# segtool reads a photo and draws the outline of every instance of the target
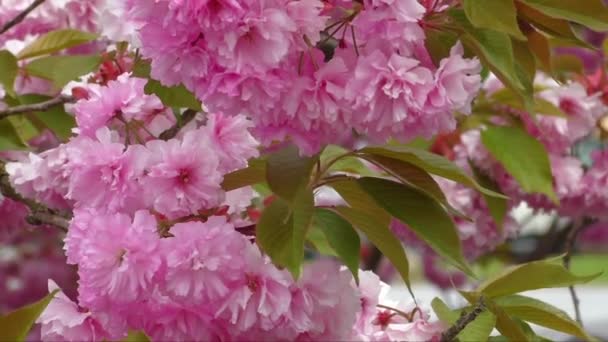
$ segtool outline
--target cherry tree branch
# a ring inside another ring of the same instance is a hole
[[[18,24],[25,19],[26,16],[45,1],[46,0],[36,0],[16,16],[12,19],[5,23],[0,30],[0,35],[6,32]]]
[[[473,310],[467,313],[463,313],[457,321],[447,330],[442,333],[440,341],[445,342],[454,341],[459,333],[466,328],[466,326],[475,320],[486,308],[484,298],[480,297],[477,303],[474,307]]]
[[[31,199],[25,198],[15,191],[11,185],[9,179],[9,175],[5,172],[4,163],[0,161],[0,193],[4,196],[25,205],[30,209],[30,214],[26,217],[27,222],[33,225],[39,225],[46,224],[54,226],[64,231],[68,231],[70,216],[68,215],[63,215],[58,211],[49,208]]]
[[[576,238],[584,223],[582,219],[574,220],[566,238],[565,247],[565,253],[563,259],[563,264],[566,269],[570,269],[571,258],[574,245],[576,241]],[[574,308],[576,321],[583,327],[581,312],[580,311],[580,301],[574,286],[568,286],[572,300]]]
[[[164,131],[159,135],[159,139],[165,140],[169,140],[173,138],[178,134],[180,130],[195,118],[197,113],[195,110],[189,109],[182,114],[180,119],[173,126],[168,129]]]
[[[71,96],[60,95],[53,98],[39,103],[24,105],[16,106],[5,109],[0,111],[0,120],[10,116],[27,113],[34,112],[46,111],[55,106],[67,103],[73,102],[75,99]]]

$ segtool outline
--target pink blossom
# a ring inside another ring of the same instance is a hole
[[[288,312],[291,299],[291,294],[289,289],[290,277],[287,272],[278,270],[267,257],[263,256],[255,245],[249,245],[241,252],[245,262],[243,270],[239,274],[239,279],[231,285],[228,295],[224,298],[216,314],[217,318],[230,322],[238,332],[244,333],[250,329],[255,328],[265,331],[271,331],[278,324],[281,317]]]
[[[5,167],[12,185],[22,195],[29,198],[33,198],[50,207],[60,209],[68,208],[71,204],[66,199],[68,188],[68,176],[65,169],[68,159],[66,144],[37,155],[30,153],[25,160],[7,163]]]
[[[90,136],[94,136],[97,130],[105,125],[112,119],[116,119],[125,121],[136,120],[143,121],[149,116],[162,111],[164,107],[158,98],[154,95],[146,95],[144,92],[144,87],[147,81],[144,79],[132,77],[126,73],[119,76],[117,80],[109,81],[106,86],[100,86],[93,84],[88,87],[88,98],[80,100],[74,105],[74,110],[78,127],[79,134]]]
[[[208,311],[212,310],[212,303],[217,303],[217,300],[229,296],[232,286],[245,270],[243,256],[243,250],[249,248],[247,239],[236,231],[232,225],[226,222],[226,218],[214,216],[204,223],[197,222],[181,223],[171,227],[171,233],[173,237],[161,240],[162,246],[166,260],[167,270],[165,281],[165,287],[175,300],[190,306],[206,305]]]
[[[122,305],[129,305],[136,301],[145,299],[148,291],[153,287],[153,279],[162,264],[159,254],[159,239],[156,220],[147,211],[138,211],[133,219],[124,214],[106,214],[96,213],[97,217],[91,222],[99,225],[88,225],[80,238],[70,238],[71,231],[66,239],[66,249],[69,253],[75,243],[78,253],[73,253],[72,261],[77,263],[80,277],[79,288],[79,300],[81,304],[89,308],[98,310],[117,309]],[[74,217],[74,221],[77,225],[80,218]]]
[[[47,341],[99,341],[104,340],[107,336],[101,324],[96,320],[91,312],[81,310],[76,303],[72,302],[63,292],[59,291],[54,297],[46,308],[36,321],[42,325],[41,334],[42,340]],[[48,291],[50,292],[60,289],[52,280],[48,280]]]
[[[333,261],[327,260],[320,260],[306,266],[301,277],[292,290],[292,304],[287,314],[293,327],[300,333],[298,340],[344,340],[350,336],[356,319],[356,314],[360,306],[360,302],[354,288],[351,284],[352,277],[349,271]]]
[[[130,318],[131,326],[144,331],[150,337],[152,341],[220,341],[229,339],[229,326],[224,322],[216,320],[205,311],[199,308],[191,308],[173,301],[169,297],[156,293],[152,293],[149,297],[145,305],[138,307],[145,315],[140,312],[130,312],[133,314]]]
[[[209,114],[207,117],[206,129],[217,154],[218,153],[221,173],[225,173],[246,167],[248,159],[259,156],[257,148],[258,143],[251,135],[248,130],[253,124],[244,117],[240,115],[233,117],[228,117],[222,114]]]
[[[559,108],[568,116],[562,117],[542,115],[538,115],[534,118],[529,115],[522,115],[527,130],[541,141],[551,153],[566,153],[571,145],[592,132],[596,125],[597,120],[606,113],[606,107],[597,96],[588,96],[583,86],[578,83],[571,83],[564,85],[559,85],[553,82],[543,79],[541,74],[536,81],[546,84],[549,87],[540,92],[538,96]]]
[[[395,54],[388,55],[376,50],[369,55],[360,57],[353,77],[346,86],[345,96],[348,100],[353,101],[354,116],[356,116],[367,133],[372,137],[379,136],[384,140],[391,135],[403,133],[405,127],[424,107],[428,94],[432,87],[433,79],[431,71],[419,65],[417,60]]]
[[[372,323],[376,317],[378,310],[377,304],[386,296],[390,288],[388,285],[381,281],[379,277],[370,271],[359,271],[359,284],[358,288],[360,293],[360,309],[357,314],[357,321],[354,328],[357,334],[364,335],[369,335],[373,332]]]
[[[481,78],[479,74],[481,70],[481,65],[477,59],[467,59],[463,58],[463,45],[459,42],[453,46],[448,57],[441,60],[435,76],[436,81],[434,89],[430,92],[428,100],[431,106],[444,111],[449,111],[456,110],[466,112],[470,112],[470,106],[474,96],[476,95],[480,88]]]
[[[181,140],[173,139],[166,141],[154,140],[146,144],[150,157],[147,163],[146,176],[142,179],[144,191],[154,209],[165,215],[174,217],[196,213],[200,209],[212,208],[220,204],[223,199],[223,193],[221,189],[222,174],[218,171],[219,161],[216,153],[204,153],[212,146],[204,130],[188,131]]]
[[[239,73],[251,68],[255,70],[264,71],[277,66],[288,53],[292,43],[292,38],[298,30],[295,23],[282,6],[273,4],[269,2],[250,2],[249,8],[239,20],[236,26],[230,27],[221,35],[209,35],[210,43],[216,46],[219,62],[222,66]]]
[[[141,193],[141,187],[138,181],[143,175],[145,163],[148,151],[141,146],[135,145],[125,150],[125,145],[116,141],[118,137],[116,132],[112,132],[107,128],[101,128],[97,133],[97,139],[92,139],[85,137],[80,137],[73,140],[66,146],[69,160],[66,169],[70,172],[68,198],[75,200],[78,204],[99,208],[106,208],[111,211],[121,210],[133,211],[143,207],[143,199]]]

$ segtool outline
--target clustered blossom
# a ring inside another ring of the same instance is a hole
[[[545,195],[526,193],[517,182],[505,169],[484,147],[481,140],[481,128],[453,134],[457,138],[439,137],[436,151],[453,160],[458,166],[472,174],[469,162],[494,181],[509,198],[507,212],[523,201],[534,209],[547,211],[555,210],[563,216],[605,218],[607,210],[605,186],[608,181],[607,165],[608,153],[598,144],[591,146],[600,150],[585,151],[582,155],[577,151],[577,144],[593,142],[598,121],[606,114],[607,108],[596,93],[589,94],[581,84],[573,82],[561,85],[540,74],[535,83],[543,88],[536,95],[565,112],[565,117],[544,115],[540,112],[535,115],[509,107],[508,112],[522,120],[525,130],[543,144],[548,153],[554,184],[554,189],[559,201],[559,206]],[[518,226],[508,214],[499,229],[481,194],[462,185],[440,178],[435,178],[451,205],[472,221],[457,217],[453,218],[463,246],[464,256],[471,261],[494,249],[508,238],[517,235]],[[464,282],[465,278],[458,272],[451,274],[440,267],[440,260],[430,247],[417,238],[408,227],[396,221],[392,223],[392,230],[407,244],[418,248],[423,254],[424,271],[428,278],[440,286],[447,287]],[[487,94],[491,95],[503,87],[496,78],[490,77],[484,86]]]
[[[377,141],[384,141],[391,137],[406,140],[420,136],[429,136],[455,128],[454,111],[467,112],[480,84],[480,65],[477,60],[464,58],[461,44],[456,44],[446,58],[434,66],[424,45],[424,32],[420,24],[427,10],[417,0],[348,2],[311,0],[297,1],[290,0],[210,2],[164,0],[155,2],[134,0],[130,17],[138,26],[142,54],[152,61],[152,76],[166,85],[184,84],[212,111],[221,111],[228,115],[244,114],[253,120],[256,137],[264,144],[291,138],[305,154],[315,153],[328,143],[339,143],[350,136],[353,129]],[[330,59],[321,49],[322,45],[336,44]]]
[[[480,138],[480,130],[474,130],[463,133],[460,144],[454,148],[456,155],[465,160],[469,159],[498,183],[501,190],[516,202],[524,201],[534,208],[541,210],[557,210],[561,215],[573,217],[587,216],[601,218],[607,213],[605,188],[606,180],[606,153],[600,143],[592,148],[600,148],[590,152],[584,150],[582,154],[578,151],[579,144],[588,144],[596,139],[598,122],[602,120],[608,109],[597,94],[588,94],[581,84],[573,82],[561,86],[540,76],[536,82],[545,88],[538,93],[539,97],[549,102],[563,111],[567,117],[550,116],[539,113],[534,116],[527,112],[514,111],[523,122],[525,130],[540,141],[548,152],[555,191],[559,201],[559,206],[543,194],[529,194],[524,192],[514,178],[508,174],[502,166],[492,158],[482,144]]]
[[[427,340],[438,337],[443,327],[416,309],[411,318],[397,317],[390,309],[377,310],[381,288],[387,288],[372,274],[361,272],[363,282],[357,287],[349,270],[332,260],[322,259],[303,266],[302,276],[296,281],[288,271],[277,268],[244,231],[255,219],[245,217],[256,194],[251,188],[244,188],[225,193],[220,186],[225,174],[247,166],[247,160],[258,155],[258,143],[249,132],[253,123],[241,115],[228,116],[218,112],[198,116],[172,139],[161,140],[149,123],[166,116],[167,111],[156,96],[144,94],[145,81],[123,74],[101,85],[84,83],[69,86],[80,98],[70,109],[75,115],[78,126],[68,142],[38,154],[32,153],[5,166],[10,180],[18,192],[54,208],[73,208],[73,217],[63,243],[67,264],[76,266],[78,277],[78,292],[75,303],[61,292],[39,318],[43,340],[120,340],[131,330],[142,330],[154,340],[228,340],[235,339],[334,340],[355,339],[368,341],[390,339]],[[51,281],[49,290],[58,289]],[[7,208],[13,203],[3,199]]]

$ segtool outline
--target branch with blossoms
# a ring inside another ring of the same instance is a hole
[[[188,109],[183,113],[178,121],[171,127],[164,131],[159,135],[159,139],[166,140],[172,139],[178,134],[181,129],[193,120],[196,116],[197,112],[191,109]]]
[[[35,0],[35,1],[22,11],[16,16],[12,19],[5,23],[0,30],[0,34],[2,34],[6,32],[24,20],[30,12],[31,12],[39,6],[45,2],[45,0]]]
[[[14,190],[9,180],[9,176],[6,172],[4,163],[0,161],[0,193],[6,197],[23,204],[29,208],[30,212],[26,219],[29,224],[36,225],[40,225],[45,224],[54,226],[62,230],[67,232],[71,215],[59,212],[59,211],[49,208],[33,200],[23,197]]]
[[[0,120],[10,116],[34,112],[39,112],[48,110],[53,107],[67,103],[75,102],[75,98],[71,96],[61,95],[53,98],[39,103],[23,105],[11,107],[4,110],[0,110]]]

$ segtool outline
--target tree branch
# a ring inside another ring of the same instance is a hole
[[[0,120],[10,116],[20,114],[34,112],[45,111],[55,106],[75,101],[75,99],[71,96],[60,95],[54,98],[53,98],[46,101],[34,104],[23,105],[11,107],[4,110],[0,111]]]
[[[180,119],[170,128],[164,131],[159,135],[159,139],[165,140],[169,140],[173,138],[178,134],[180,130],[195,118],[197,113],[195,110],[189,109],[182,114]]]
[[[566,238],[565,245],[565,254],[563,258],[563,264],[566,269],[570,269],[571,258],[574,245],[576,241],[576,238],[584,223],[583,219],[578,219],[573,222],[571,227]],[[583,327],[581,312],[580,311],[580,302],[575,289],[572,285],[568,287],[572,300],[574,308],[576,321]]]
[[[5,23],[0,30],[0,35],[6,32],[18,24],[25,19],[26,16],[45,1],[46,0],[35,0],[34,2],[16,16],[12,19]]]
[[[477,303],[474,307],[473,310],[468,313],[463,313],[460,317],[449,329],[442,333],[440,341],[445,342],[453,341],[460,332],[466,328],[466,326],[476,319],[486,308],[484,298],[480,297]]]
[[[58,211],[49,208],[33,200],[24,197],[17,193],[12,187],[9,180],[9,176],[5,170],[5,163],[0,161],[0,193],[6,197],[25,205],[30,209],[30,213],[26,219],[29,224],[36,225],[47,224],[52,225],[64,231],[68,230],[70,217],[66,215],[63,215]]]

